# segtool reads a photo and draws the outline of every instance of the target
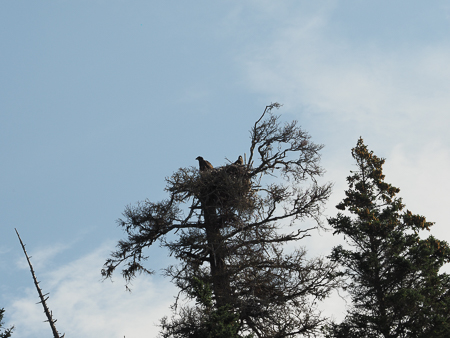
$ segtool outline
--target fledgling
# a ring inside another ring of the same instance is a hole
[[[239,165],[243,165],[243,159],[241,155],[239,155],[238,160],[234,162],[234,164]]]
[[[199,156],[195,159],[199,161],[199,169],[200,171],[204,171],[208,170],[213,169],[213,167],[210,162],[207,161],[202,158],[204,157]]]

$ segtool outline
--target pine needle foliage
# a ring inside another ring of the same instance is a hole
[[[344,321],[338,324],[334,323],[328,327],[328,337],[383,337],[387,338],[408,337],[450,337],[450,279],[448,274],[440,273],[440,268],[450,260],[450,250],[448,244],[431,236],[425,237],[424,232],[434,226],[425,217],[404,209],[402,198],[396,197],[399,189],[384,181],[383,166],[385,160],[374,155],[360,138],[352,152],[357,168],[347,179],[349,189],[345,192],[346,196],[336,207],[340,210],[349,212],[350,216],[340,213],[328,221],[337,234],[343,234],[348,246],[338,246],[334,248],[331,257],[333,261],[337,262],[344,268],[343,273],[348,279],[347,288],[352,300],[352,305]]]

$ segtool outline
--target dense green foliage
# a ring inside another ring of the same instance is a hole
[[[349,186],[344,200],[336,206],[339,210],[348,211],[352,216],[339,213],[336,217],[329,219],[329,223],[334,229],[336,234],[343,234],[348,246],[334,247],[331,257],[333,261],[340,263],[344,269],[343,273],[348,279],[347,289],[352,299],[352,306],[343,322],[339,324],[334,323],[328,327],[328,337],[421,337],[425,338],[450,337],[450,276],[444,273],[439,273],[440,268],[450,259],[450,250],[448,244],[431,236],[426,238],[419,235],[425,230],[429,230],[433,223],[427,222],[425,217],[404,210],[401,198],[396,197],[399,189],[385,182],[382,167],[385,161],[368,150],[360,138],[356,147],[352,149],[352,156],[356,160],[357,168],[347,179]]]

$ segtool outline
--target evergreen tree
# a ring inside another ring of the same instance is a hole
[[[231,311],[230,306],[226,305],[217,309],[213,307],[212,293],[210,285],[195,277],[191,281],[192,290],[190,296],[195,299],[198,306],[194,309],[187,307],[183,307],[181,311],[183,314],[180,320],[175,319],[171,322],[166,317],[162,319],[161,324],[162,330],[161,337],[171,337],[212,338],[238,338],[239,322],[239,316]]]
[[[3,308],[1,309],[0,310],[0,338],[7,338],[11,337],[11,334],[14,328],[15,327],[12,327],[8,329],[2,329],[4,322],[3,324],[3,319],[5,310]]]
[[[331,191],[331,184],[318,185],[317,179],[323,172],[319,164],[321,146],[311,142],[310,136],[298,127],[295,121],[281,125],[278,116],[272,114],[272,108],[279,108],[278,104],[269,105],[250,131],[251,141],[248,161],[241,161],[214,168],[199,156],[200,171],[193,167],[180,169],[167,179],[168,200],[157,203],[147,201],[128,207],[119,223],[127,233],[127,239],[119,241],[118,248],[106,262],[102,273],[105,278],[110,277],[119,265],[125,264],[122,274],[128,283],[139,272],[154,273],[142,264],[146,257],[143,250],[159,240],[181,264],[165,268],[165,272],[188,299],[197,300],[197,304],[180,307],[172,319],[162,321],[163,337],[193,337],[208,328],[216,333],[212,337],[243,337],[252,333],[257,337],[285,337],[297,335],[314,335],[324,321],[314,303],[327,296],[336,283],[333,264],[321,258],[307,260],[303,249],[299,248],[287,254],[284,249],[284,244],[297,242],[306,237],[319,223],[308,228],[301,227],[298,223],[306,218],[312,218],[319,222],[322,208]],[[200,284],[211,290],[211,301],[206,302],[199,294]]]
[[[353,217],[340,213],[328,222],[334,229],[336,234],[343,234],[348,246],[339,246],[334,248],[331,256],[332,260],[341,264],[348,279],[347,289],[352,299],[353,303],[344,321],[339,324],[333,324],[328,327],[328,337],[424,337],[450,337],[450,279],[448,274],[439,273],[440,269],[450,259],[450,250],[448,244],[431,236],[424,238],[420,234],[425,230],[429,230],[433,223],[426,221],[425,217],[413,214],[409,210],[403,211],[402,198],[395,197],[399,189],[385,182],[382,167],[385,160],[374,155],[367,147],[360,137],[356,147],[352,149],[352,155],[356,162],[357,168],[347,179],[349,186],[344,200],[337,205],[338,209],[348,211]]]

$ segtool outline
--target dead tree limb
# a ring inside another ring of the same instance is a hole
[[[63,338],[65,335],[60,336],[55,326],[56,319],[53,319],[52,314],[47,305],[46,302],[48,299],[48,292],[47,294],[43,294],[38,282],[33,268],[29,257],[26,251],[25,246],[22,241],[18,232],[16,228],[15,230],[17,235],[29,265],[30,269],[34,282],[35,285],[39,295],[40,301],[38,304],[40,303],[43,305],[45,314],[50,325],[53,333],[54,338]]]

